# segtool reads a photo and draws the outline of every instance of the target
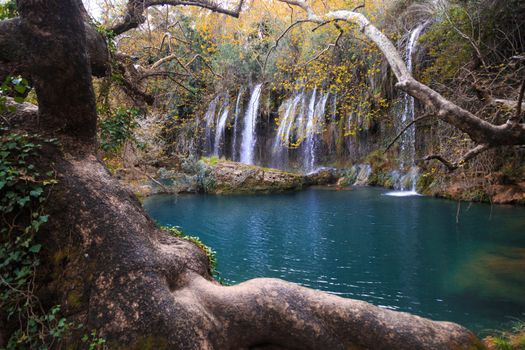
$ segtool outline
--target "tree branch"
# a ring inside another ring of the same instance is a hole
[[[389,144],[385,149],[384,153],[386,153],[393,145],[404,133],[406,130],[416,123],[431,116],[429,113],[427,113],[415,119],[406,125],[398,134]]]
[[[277,39],[273,46],[269,49],[264,62],[263,67],[263,73],[266,69],[268,60],[271,53],[278,47],[280,40],[282,40],[287,33],[296,26],[300,24],[310,22],[310,20],[302,19],[304,20],[299,20],[293,23],[286,28],[280,35]]]
[[[430,155],[422,159],[425,161],[437,160],[444,164],[447,168],[449,172],[455,171],[460,167],[480,154],[491,148],[491,146],[487,144],[478,145],[466,153],[456,162],[452,163],[448,161],[439,155]]]
[[[223,76],[215,72],[213,69],[202,55],[198,54],[196,54],[185,66],[186,68],[190,66],[196,59],[200,58],[203,62],[205,66],[209,69],[212,74],[222,79],[224,78]]]
[[[398,81],[396,87],[416,98],[430,110],[435,110],[438,118],[468,134],[473,141],[479,144],[504,145],[518,145],[525,144],[525,128],[524,124],[508,123],[501,125],[495,125],[484,120],[448,100],[436,91],[414,79],[407,68],[403,59],[390,39],[381,31],[377,28],[362,14],[346,10],[331,11],[322,16],[317,16],[305,0],[278,0],[287,4],[299,6],[306,12],[307,18],[301,21],[321,24],[329,20],[342,20],[354,24],[369,39],[375,43],[382,52]]]
[[[120,22],[110,28],[111,31],[117,35],[119,35],[129,30],[137,27],[146,21],[146,17],[144,15],[144,11],[149,7],[162,5],[179,6],[193,6],[200,7],[211,10],[211,11],[228,15],[234,17],[238,17],[242,9],[245,0],[239,0],[237,6],[233,9],[226,8],[211,0],[129,0],[126,7],[126,13]]]
[[[523,102],[525,91],[525,76],[524,78],[521,85],[521,86],[517,103],[515,117],[511,118],[511,122],[515,123],[519,123],[521,119],[521,116],[523,108]]]

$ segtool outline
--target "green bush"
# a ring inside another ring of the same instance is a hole
[[[100,146],[102,150],[108,153],[115,153],[119,152],[127,141],[138,143],[134,136],[134,130],[139,127],[137,119],[140,114],[140,111],[134,108],[125,109],[120,107],[116,112],[106,119],[101,121],[100,126]]]

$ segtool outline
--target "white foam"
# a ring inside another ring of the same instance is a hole
[[[393,191],[391,192],[385,193],[386,196],[401,197],[418,196],[422,196],[415,191]]]

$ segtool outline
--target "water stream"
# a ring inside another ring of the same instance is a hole
[[[228,93],[226,93],[221,111],[219,113],[220,116],[218,120],[215,132],[214,147],[213,155],[217,156],[221,155],[220,151],[222,146],[221,142],[223,139],[225,134],[226,122],[228,118],[229,114],[229,97]]]
[[[262,84],[257,84],[253,90],[249,103],[248,107],[245,114],[243,131],[242,134],[241,147],[240,162],[247,164],[254,164],[254,152],[256,141],[256,126],[259,108],[260,96],[261,96]]]
[[[238,94],[236,102],[233,129],[233,133],[232,148],[231,152],[232,156],[232,160],[236,161],[238,158],[237,153],[238,155],[237,148],[238,150],[237,139],[239,117],[241,113],[241,99],[243,95],[245,89],[241,87]]]
[[[399,191],[390,192],[389,195],[400,197],[418,195],[416,188],[418,173],[418,169],[415,164],[416,150],[415,152],[416,129],[415,125],[411,125],[402,135],[400,139],[400,169],[398,173],[393,175],[398,177],[394,187]],[[405,57],[405,63],[410,73],[413,73],[413,55],[417,46],[417,42],[423,30],[426,26],[427,22],[417,25],[411,32],[406,46]],[[401,115],[400,122],[397,128],[399,132],[407,125],[415,120],[415,99],[404,92],[403,103],[403,111]]]

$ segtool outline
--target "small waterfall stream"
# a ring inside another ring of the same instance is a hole
[[[241,114],[241,99],[244,92],[244,88],[241,87],[238,94],[236,102],[233,129],[232,151],[231,153],[232,155],[232,160],[236,161],[238,159],[237,154],[237,148],[238,150],[237,143],[238,123],[240,112]]]
[[[316,170],[317,145],[319,140],[319,135],[324,124],[324,117],[329,93],[323,93],[317,101],[315,101],[316,93],[315,89],[311,99],[310,106],[314,104],[313,110],[309,109],[308,121],[306,128],[306,138],[303,143],[304,157],[303,169],[305,173],[310,173]]]
[[[204,148],[206,154],[211,154],[213,149],[212,132],[215,126],[215,117],[218,101],[219,103],[220,96],[217,96],[212,100],[204,117],[205,129],[205,143]]]
[[[290,168],[289,159],[289,153],[293,150],[299,148],[302,157],[300,164],[303,172],[308,173],[312,172],[316,170],[318,150],[318,144],[320,140],[320,135],[324,121],[327,103],[329,96],[329,92],[318,94],[316,87],[310,94],[303,91],[297,93],[293,96],[282,103],[279,111],[280,117],[278,127],[272,145],[272,166],[277,168],[286,169]]]
[[[254,164],[254,152],[256,140],[256,125],[259,107],[260,98],[262,89],[262,84],[258,84],[253,90],[249,103],[248,107],[245,114],[243,131],[242,134],[241,147],[240,162],[247,164]]]
[[[291,130],[295,120],[296,111],[300,101],[303,99],[303,93],[300,93],[284,101],[279,109],[280,118],[278,128],[273,141],[272,150],[272,166],[276,168],[283,168],[287,165],[288,157],[289,139],[291,132]]]
[[[220,156],[221,142],[224,137],[225,133],[226,122],[228,118],[230,109],[229,108],[229,96],[228,91],[224,97],[224,101],[220,111],[219,112],[219,118],[215,130],[215,135],[213,151],[213,156]]]
[[[416,195],[416,185],[418,174],[418,170],[415,164],[415,144],[416,132],[415,125],[411,125],[402,135],[400,141],[400,166],[399,173],[393,175],[398,177],[395,188],[402,192],[393,192],[392,195],[402,196],[403,195]],[[417,46],[417,42],[421,34],[428,22],[424,22],[415,27],[411,32],[406,47],[405,58],[406,66],[411,74],[413,71],[413,54]],[[399,131],[409,123],[413,122],[415,117],[415,99],[408,94],[404,94],[403,101],[403,111],[400,118],[400,122],[398,126]],[[407,167],[410,170],[406,171]]]

